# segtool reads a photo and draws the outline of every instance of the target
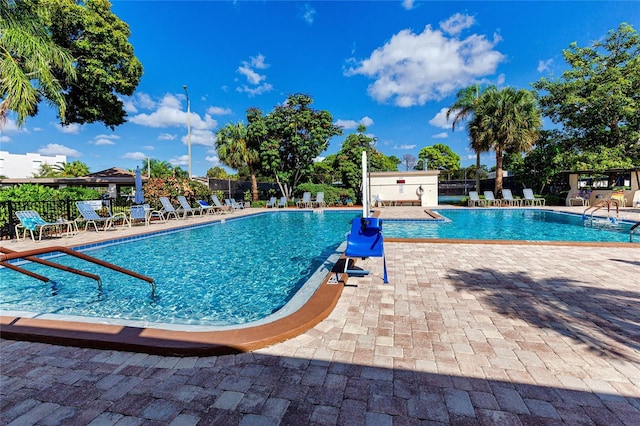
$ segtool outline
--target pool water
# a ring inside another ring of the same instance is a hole
[[[100,275],[102,279],[101,290],[94,280],[34,264],[25,264],[25,268],[50,278],[54,283],[45,283],[7,269],[0,269],[0,309],[4,310],[167,323],[217,326],[242,324],[263,319],[284,306],[345,239],[351,221],[359,213],[343,211],[322,213],[298,212],[262,214],[219,222],[206,226],[99,248],[88,252],[92,256],[154,278],[157,289],[153,298],[148,283],[66,255],[55,257],[55,262]]]
[[[584,221],[581,215],[569,214],[537,209],[440,209],[438,213],[447,219],[443,221],[409,220],[398,220],[392,219],[384,221],[383,230],[385,237],[408,238],[476,239],[501,240],[551,241],[628,242],[631,223],[619,221],[612,222],[605,218]]]

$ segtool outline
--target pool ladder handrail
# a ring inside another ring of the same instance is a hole
[[[607,206],[607,218],[611,220],[610,212],[612,203],[614,204],[616,209],[616,214],[615,219],[619,218],[619,201],[614,199],[605,199],[607,200],[602,200],[598,202],[592,206],[587,207],[583,212],[583,220],[587,219],[586,215],[589,210],[592,210],[589,216],[591,224],[593,221],[593,216],[595,212]]]
[[[638,222],[631,226],[630,231],[630,242],[633,242],[633,237],[634,231],[636,228],[640,229],[640,222]]]
[[[116,271],[150,283],[152,291],[152,297],[154,296],[156,287],[153,278],[146,276],[85,254],[62,246],[53,246],[49,247],[29,250],[19,252],[6,248],[0,247],[0,265],[40,280],[44,282],[50,282],[49,278],[43,276],[19,267],[8,262],[9,260],[18,259],[20,258],[75,274],[83,276],[96,280],[98,284],[98,289],[101,289],[101,278],[97,275],[36,257],[38,255],[56,252],[61,252],[81,259]]]

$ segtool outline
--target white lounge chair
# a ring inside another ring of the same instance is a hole
[[[152,210],[148,203],[143,205],[135,205],[130,207],[129,218],[129,226],[131,227],[134,223],[139,222],[143,222],[145,226],[149,225],[152,218],[156,217],[160,220],[165,221],[162,212],[156,210]]]
[[[498,208],[501,204],[501,200],[496,199],[494,195],[493,191],[484,191],[485,202],[487,206],[498,206]]]
[[[287,207],[287,197],[283,196],[282,196],[279,201],[277,205],[278,208],[283,208]]]
[[[379,195],[374,195],[373,197],[375,204],[375,206],[381,207],[385,207],[386,206],[384,201],[381,195],[377,194]]]
[[[221,213],[228,213],[230,212],[230,208],[224,205],[219,201],[218,197],[214,194],[211,197],[214,204],[214,207]]]
[[[533,190],[530,188],[523,188],[524,205],[539,206],[544,206],[546,203],[546,199],[544,198],[539,197],[535,197]]]
[[[297,207],[302,208],[307,208],[311,207],[311,192],[304,192],[302,197],[297,203]]]
[[[519,199],[515,199],[512,194],[512,191],[509,189],[504,189],[503,187],[502,194],[503,197],[502,202],[507,204],[510,206],[521,206],[521,200]]]
[[[632,207],[636,208],[640,208],[640,190],[636,190],[632,201]]]
[[[115,226],[114,221],[117,220],[122,220],[123,224],[126,223],[130,225],[129,219],[126,214],[122,212],[113,214],[107,209],[108,216],[104,217],[99,215],[94,209],[93,204],[86,201],[77,201],[75,204],[81,216],[76,219],[76,230],[78,221],[85,221],[85,231],[88,229],[89,225],[93,225],[96,231],[99,231],[98,222],[103,224],[103,231],[110,227]]]
[[[164,219],[167,220],[172,216],[176,219],[179,219],[180,217],[178,212],[175,208],[170,201],[168,197],[159,197],[159,199],[162,205],[162,209],[161,212],[163,216]]]
[[[266,204],[266,208],[272,208],[276,206],[277,201],[277,197],[272,197],[268,200]]]
[[[196,200],[199,205],[201,209],[201,214],[215,214],[217,211],[216,206],[209,204],[207,201],[203,200]]]
[[[316,200],[314,202],[313,200],[313,205],[318,208],[326,207],[326,204],[324,200],[324,192],[318,192],[316,196]]]
[[[54,231],[62,224],[58,222],[46,222],[39,214],[39,213],[33,210],[26,211],[16,211],[15,214],[20,223],[15,226],[15,230],[17,238],[20,239],[20,229],[24,229],[23,238],[26,238],[26,232],[29,230],[32,240],[35,240],[34,231],[39,232],[39,241],[41,240],[43,232],[48,231]]]
[[[233,198],[231,198],[230,201],[233,208],[237,210],[242,209],[244,209],[244,205],[242,202],[238,202]]]
[[[485,200],[480,198],[477,191],[469,191],[469,195],[468,206],[471,207],[483,207],[487,205]]]
[[[182,213],[186,219],[190,213],[193,217],[196,213],[201,214],[203,210],[201,206],[196,207],[198,208],[193,208],[187,200],[185,196],[178,196],[178,200],[180,204],[180,209],[179,207],[178,212],[184,212]]]

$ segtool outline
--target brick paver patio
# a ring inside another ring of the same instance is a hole
[[[295,425],[514,424],[574,424],[639,425],[640,417],[640,247],[589,247],[429,243],[386,243],[390,284],[382,285],[382,260],[370,259],[358,264],[373,272],[368,277],[350,278],[334,311],[313,329],[288,341],[249,353],[211,357],[171,357],[0,340],[1,425],[196,425]]]

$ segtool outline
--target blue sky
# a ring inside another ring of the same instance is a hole
[[[422,147],[440,143],[447,144],[461,156],[463,167],[476,163],[463,127],[453,133],[443,114],[459,89],[478,82],[525,88],[541,77],[558,77],[566,67],[561,53],[572,41],[587,47],[624,21],[640,30],[640,4],[635,1],[533,1],[350,1],[133,1],[112,1],[112,11],[130,25],[135,53],[144,66],[144,74],[134,96],[124,98],[129,121],[113,131],[101,124],[58,126],[54,111],[42,104],[41,112],[18,130],[11,118],[0,134],[1,149],[17,154],[32,152],[67,155],[68,161],[81,160],[94,172],[113,167],[133,169],[149,156],[187,169],[187,106],[183,85],[187,85],[191,106],[192,175],[204,176],[209,168],[220,164],[215,151],[215,132],[227,123],[245,121],[247,107],[258,107],[267,113],[293,93],[306,93],[314,98],[313,108],[331,111],[336,123],[344,127],[344,135],[331,140],[330,148],[321,155],[336,153],[345,137],[361,123],[367,126],[367,133],[378,140],[376,148],[389,156],[417,155]],[[484,154],[482,161],[489,166],[494,165],[493,153]]]

